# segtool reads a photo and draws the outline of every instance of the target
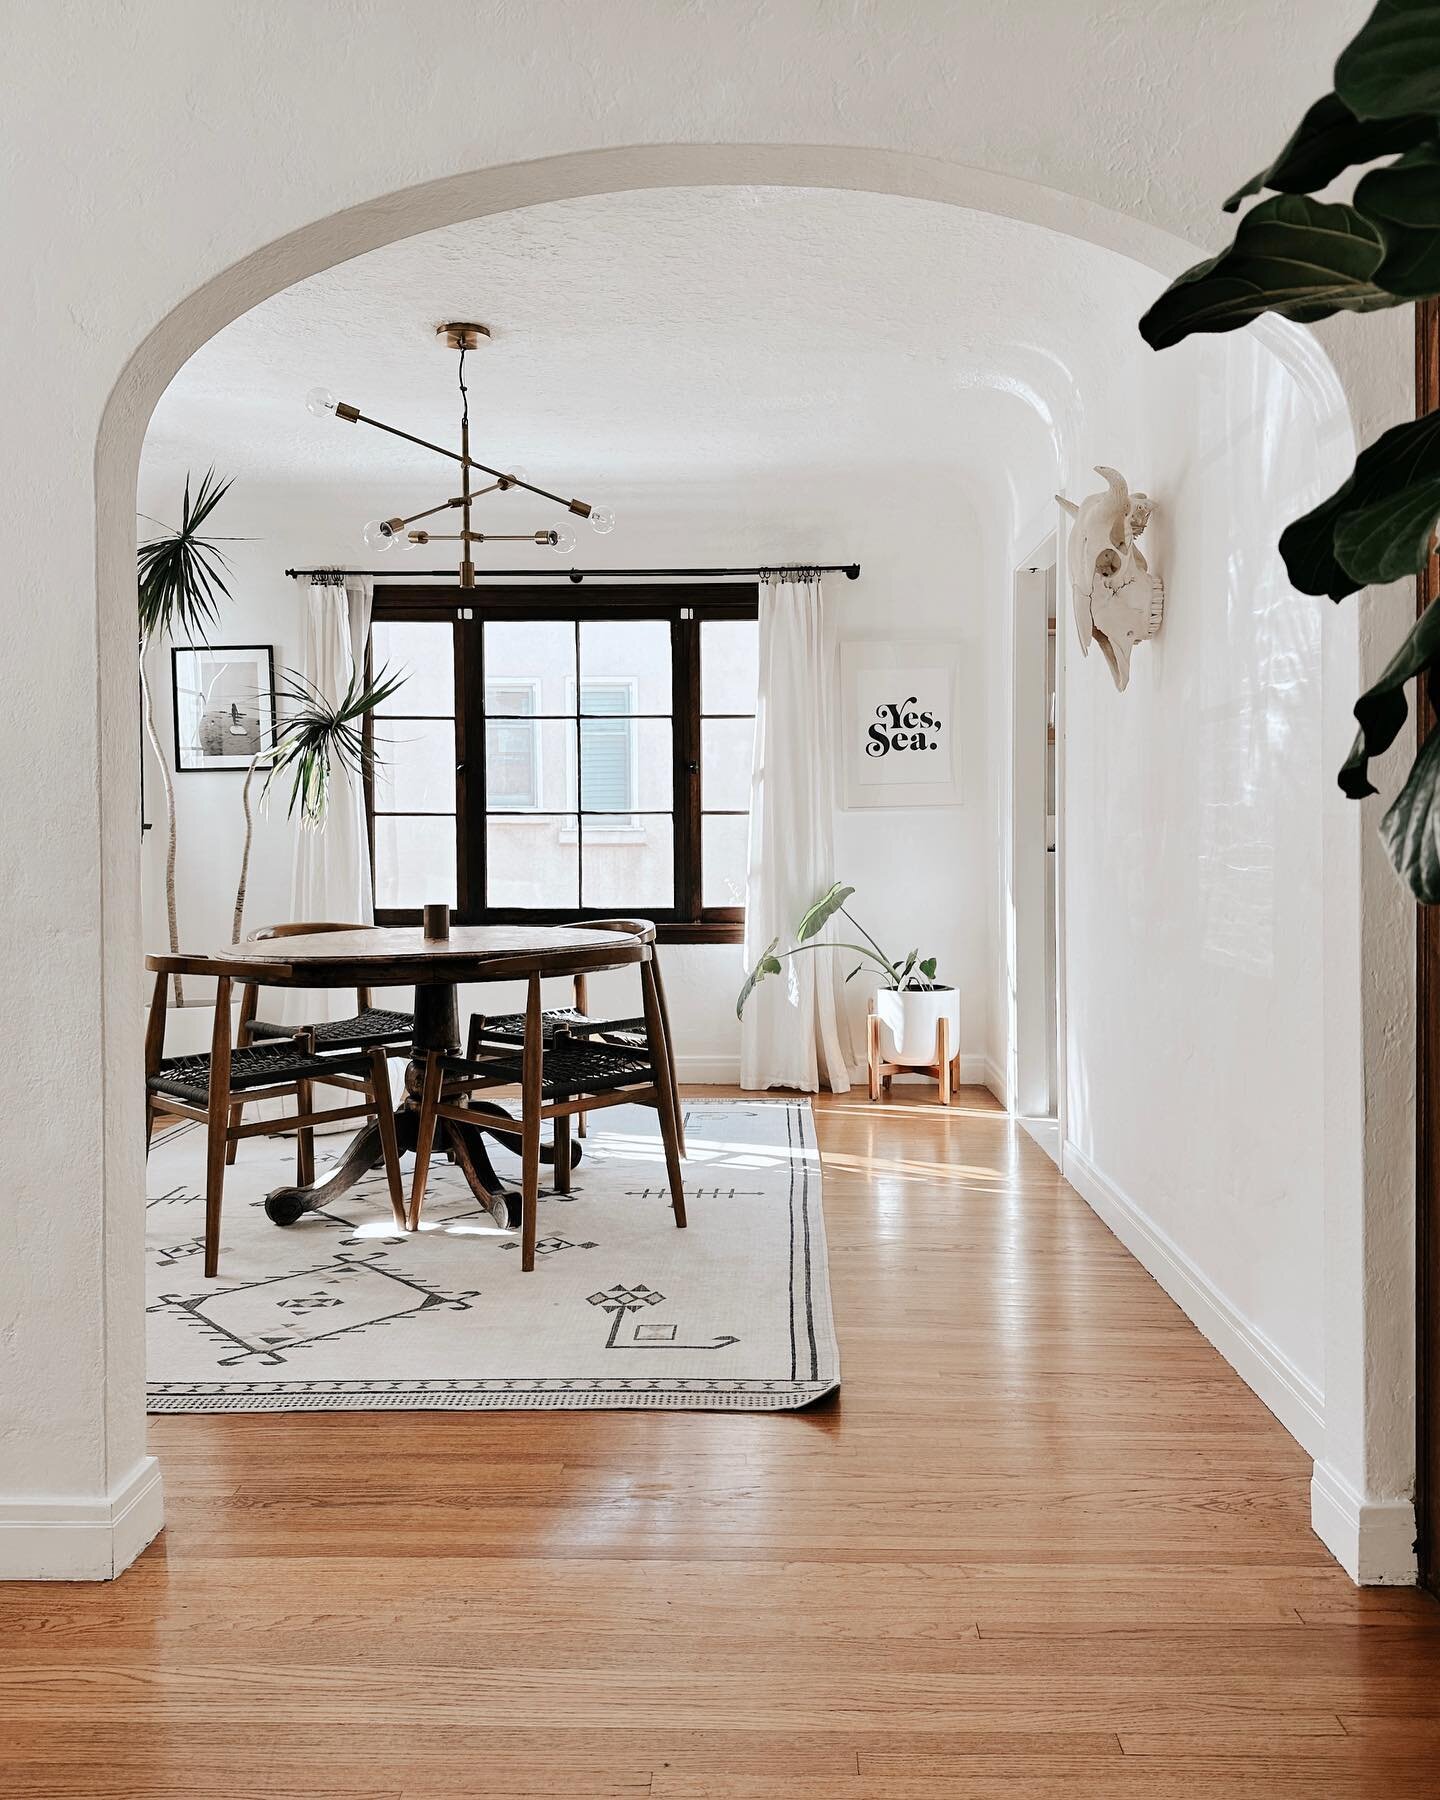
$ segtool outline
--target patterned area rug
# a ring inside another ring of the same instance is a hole
[[[182,1125],[155,1143],[149,1159],[147,1234],[149,1395],[151,1412],[407,1409],[645,1408],[771,1410],[803,1407],[839,1385],[820,1194],[820,1167],[807,1103],[713,1101],[686,1109],[688,1230],[674,1229],[654,1112],[624,1106],[592,1115],[570,1197],[542,1194],[535,1272],[521,1274],[517,1234],[499,1232],[451,1165],[433,1162],[422,1232],[397,1234],[380,1172],[327,1210],[280,1229],[263,1212],[264,1193],[292,1177],[294,1148],[289,1139],[243,1139],[226,1183],[219,1279],[207,1283],[202,1271],[204,1133],[199,1125]],[[319,1173],[346,1140],[317,1139]],[[518,1185],[516,1158],[497,1147],[496,1168]]]

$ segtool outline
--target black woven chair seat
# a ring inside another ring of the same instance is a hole
[[[570,1033],[583,1032],[591,1038],[599,1037],[642,1048],[645,1042],[645,1023],[643,1019],[607,1021],[595,1020],[573,1008],[545,1009],[542,1015],[542,1042],[548,1051],[558,1031]],[[522,1013],[491,1018],[483,1017],[482,1040],[496,1043],[524,1045],[525,1019]]]
[[[334,1073],[368,1076],[370,1063],[365,1055],[311,1055],[294,1049],[293,1040],[283,1044],[267,1044],[232,1051],[230,1085],[232,1092],[289,1083],[308,1077],[321,1079]],[[208,1103],[211,1058],[209,1053],[165,1059],[157,1072],[146,1080],[148,1091],[185,1100],[202,1107]]]
[[[305,1028],[313,1033],[317,1049],[335,1050],[409,1044],[413,1034],[413,1015],[406,1013],[370,1008],[348,1018],[318,1022]],[[299,1028],[254,1020],[249,1027],[252,1039],[291,1039]]]
[[[647,1050],[569,1039],[561,1035],[546,1046],[542,1068],[542,1093],[545,1100],[563,1100],[653,1084],[655,1077]],[[523,1055],[504,1053],[473,1062],[459,1056],[442,1059],[443,1074],[458,1077],[488,1077],[497,1083],[520,1083],[523,1071]]]

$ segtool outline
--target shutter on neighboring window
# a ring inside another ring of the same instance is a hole
[[[606,719],[587,717],[582,728],[582,803],[585,811],[624,812],[634,805],[631,789],[631,721],[625,717]],[[587,682],[582,684],[582,706],[585,714],[624,713],[629,705],[629,689],[619,684]]]

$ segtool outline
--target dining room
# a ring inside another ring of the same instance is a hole
[[[770,1409],[811,1405],[839,1385],[813,1128],[799,1090],[846,1089],[863,1055],[868,978],[838,996],[807,957],[736,1005],[749,970],[817,895],[903,846],[910,879],[859,886],[867,933],[922,938],[966,998],[941,1057],[947,1090],[985,1082],[986,866],[985,620],[956,563],[985,543],[964,484],[943,468],[869,466],[865,445],[907,356],[897,321],[886,354],[857,359],[855,330],[824,346],[827,379],[853,417],[831,443],[804,396],[819,370],[805,303],[755,324],[699,288],[722,248],[737,293],[803,219],[838,230],[855,198],[719,191],[582,201],[409,239],[279,293],[212,339],[175,378],[153,415],[140,472],[147,1027],[149,1386],[152,1411],[623,1405]],[[842,645],[893,686],[897,641],[953,734],[925,792],[860,780],[839,754]],[[1023,408],[982,392],[970,410],[1026,441]],[[751,365],[745,384],[718,387],[705,367],[719,357]],[[909,223],[872,201],[867,226],[887,239]],[[945,808],[946,834],[930,831],[912,802]]]

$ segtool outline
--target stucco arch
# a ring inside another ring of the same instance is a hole
[[[206,341],[240,314],[299,280],[400,239],[477,217],[578,197],[657,187],[754,185],[832,188],[940,202],[1029,222],[1085,241],[1170,276],[1196,258],[1197,249],[1173,235],[1070,194],[989,170],[881,148],[772,144],[653,145],[599,149],[482,168],[389,193],[312,222],[252,252],[184,297],[134,348],[108,397],[95,444],[96,580],[100,726],[100,802],[103,1000],[101,1064],[107,1071],[103,1170],[105,1362],[104,1428],[111,1471],[144,1465],[144,1321],[139,1219],[143,1191],[139,1086],[124,1075],[140,1066],[140,926],[133,600],[134,496],[141,447],[151,411],[176,371]],[[1327,912],[1348,955],[1337,978],[1343,987],[1326,1013],[1335,1020],[1337,1100],[1353,1080],[1362,994],[1357,933],[1364,909],[1358,812],[1337,816],[1326,861]],[[1268,345],[1300,384],[1350,433],[1353,408],[1330,359],[1310,335],[1276,324],[1262,328]],[[1360,636],[1353,618],[1336,617],[1326,653],[1326,708],[1348,706],[1361,676]],[[1337,1115],[1336,1130],[1360,1138],[1359,1098]],[[1368,1183],[1362,1168],[1358,1195],[1350,1178],[1336,1201],[1359,1206]],[[145,1517],[159,1527],[159,1489],[152,1470]],[[130,1553],[116,1546],[119,1567],[153,1534],[141,1521]],[[1364,1444],[1367,1395],[1350,1435]]]

